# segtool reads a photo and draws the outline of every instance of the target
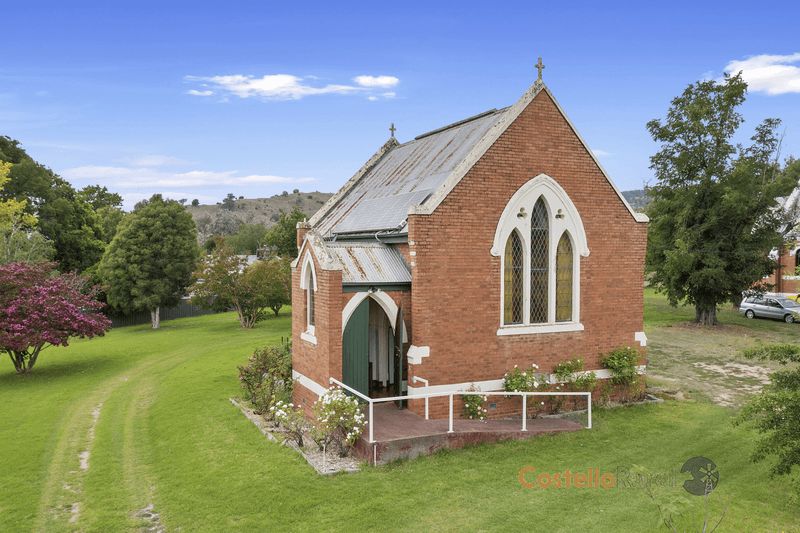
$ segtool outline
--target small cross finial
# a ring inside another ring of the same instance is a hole
[[[538,71],[538,80],[542,80],[542,71],[545,67],[542,62],[542,58],[540,57],[539,56],[538,61],[538,62],[535,66],[535,67]]]
[[[391,137],[394,138],[394,133],[396,130],[393,123],[392,122],[390,129],[391,133]]]

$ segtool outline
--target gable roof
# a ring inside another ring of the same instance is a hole
[[[493,110],[417,137],[413,140],[390,148],[380,155],[378,161],[343,187],[341,197],[325,206],[309,222],[320,235],[365,233],[394,230],[407,233],[407,227],[399,227],[406,218],[409,206],[422,203],[440,188],[445,181],[504,115],[507,109]]]
[[[430,132],[401,145],[393,137],[310,219],[309,224],[318,235],[324,238],[339,235],[373,234],[377,232],[400,234],[407,234],[407,214],[431,214],[467,173],[538,94],[544,90],[635,220],[639,222],[648,222],[648,217],[633,210],[587,145],[556,100],[541,80],[537,80],[513,106],[499,110],[492,110]]]

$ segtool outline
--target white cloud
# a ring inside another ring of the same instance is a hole
[[[362,75],[353,79],[358,84],[364,87],[374,87],[387,88],[395,86],[399,83],[399,79],[391,76],[377,76],[377,77]]]
[[[602,150],[592,149],[593,154],[598,157],[601,157],[610,156],[611,154]]]
[[[301,78],[285,74],[267,75],[261,78],[250,76],[235,75],[229,76],[202,77],[186,76],[186,81],[197,81],[206,82],[220,90],[228,92],[242,98],[247,98],[253,96],[274,99],[299,99],[305,96],[330,93],[350,93],[362,90],[363,88],[343,85],[328,85],[324,87],[313,87],[309,85],[304,85]]]
[[[764,55],[754,56],[742,61],[731,61],[723,70],[732,74],[742,71],[742,77],[748,84],[748,91],[758,91],[773,95],[788,93],[800,93],[800,67],[790,65],[800,61],[800,52],[792,55]]]
[[[83,181],[98,183],[118,189],[127,189],[146,188],[150,189],[165,188],[197,187],[219,185],[266,184],[277,184],[302,183],[315,180],[311,178],[293,178],[269,175],[257,175],[237,176],[237,171],[214,172],[210,171],[193,171],[182,173],[162,172],[149,168],[133,168],[102,166],[85,166],[65,170],[60,173],[63,177],[72,182]]]
[[[121,162],[135,166],[142,167],[168,166],[179,165],[184,165],[193,164],[189,161],[171,156],[157,155],[142,155],[140,156],[131,157],[118,160]]]
[[[372,101],[374,101],[378,99],[376,96],[369,96],[368,99]]]
[[[396,94],[397,93],[391,92],[386,92],[388,93],[383,93],[382,96],[386,98],[395,98]]]
[[[214,94],[214,92],[210,90],[203,91],[191,90],[190,90],[186,92],[188,94],[202,96],[209,96]]]

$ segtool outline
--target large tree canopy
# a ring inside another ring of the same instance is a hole
[[[54,276],[54,264],[44,263],[12,263],[0,265],[0,349],[9,355],[18,373],[29,373],[39,357],[41,350],[48,346],[67,346],[70,337],[86,337],[101,336],[112,327],[109,320],[103,315],[92,311],[103,307],[95,298],[100,286],[87,287],[88,277],[81,277],[71,273]]]
[[[71,185],[47,168],[36,162],[20,147],[18,142],[7,137],[0,136],[0,161],[13,164],[8,176],[10,179],[0,194],[3,198],[26,202],[25,211],[37,217],[39,230],[43,236],[52,242],[55,249],[55,259],[61,271],[85,270],[99,261],[102,256],[104,248],[101,230],[91,206],[74,189]]]
[[[163,306],[175,306],[180,302],[200,253],[197,241],[195,225],[191,215],[176,201],[163,199],[159,193],[147,201],[140,202],[132,213],[126,215],[120,223],[115,237],[106,250],[99,268],[99,274],[104,283],[109,285],[107,300],[113,307],[126,313],[147,310],[151,312],[153,329],[159,328],[159,308]]]
[[[696,321],[708,325],[716,324],[716,307],[726,301],[739,302],[742,293],[775,269],[776,263],[767,255],[771,249],[781,244],[782,236],[778,230],[786,223],[781,212],[775,209],[776,197],[788,194],[798,183],[786,172],[781,172],[776,161],[779,142],[774,133],[780,120],[768,119],[757,127],[751,147],[733,146],[730,140],[744,119],[735,109],[745,101],[747,85],[739,74],[725,77],[723,84],[711,80],[694,83],[673,100],[665,122],[653,119],[646,126],[655,141],[662,143],[660,152],[651,157],[651,167],[655,172],[657,184],[647,189],[653,200],[648,212],[651,219],[649,228],[646,267],[657,290],[665,293],[673,306],[682,303],[696,306]]]
[[[274,254],[282,258],[288,258],[292,259],[296,258],[298,254],[297,241],[297,231],[296,227],[297,223],[306,219],[306,215],[296,207],[288,214],[281,210],[279,219],[266,236],[265,240],[265,244],[271,247]]]
[[[281,307],[291,302],[291,261],[287,258],[273,258],[248,265],[245,258],[235,255],[222,238],[216,238],[217,245],[214,251],[201,262],[192,276],[193,284],[190,290],[192,297],[190,302],[204,309],[211,309],[217,311],[226,311],[232,308],[236,309],[239,321],[243,328],[250,329],[260,320],[265,318],[265,309],[271,309],[277,315]]]
[[[52,259],[54,251],[52,244],[36,230],[38,222],[35,216],[25,212],[26,202],[13,199],[0,200],[0,264],[16,262],[35,262]],[[12,164],[0,162],[0,193],[9,180],[8,175]]]
[[[235,234],[228,236],[225,240],[225,245],[232,249],[235,254],[244,254],[255,255],[259,249],[265,244],[267,236],[270,230],[259,224],[247,224],[243,223]]]

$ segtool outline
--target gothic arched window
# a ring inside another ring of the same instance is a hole
[[[497,228],[491,253],[501,258],[502,279],[501,320],[498,335],[507,335],[584,330],[580,320],[580,258],[589,256],[585,233],[579,213],[565,191],[551,178],[542,174],[522,186],[512,197],[503,212]]]

